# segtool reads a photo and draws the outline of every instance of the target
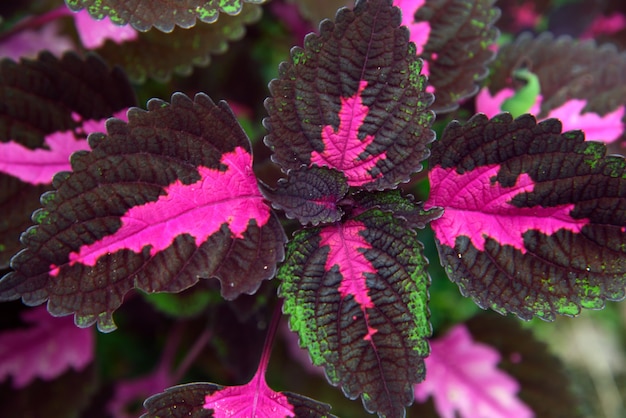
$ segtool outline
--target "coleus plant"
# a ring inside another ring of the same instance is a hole
[[[276,308],[256,372],[247,384],[194,383],[176,386],[180,373],[169,374],[170,357],[143,386],[159,392],[145,402],[145,417],[181,416],[250,417],[332,416],[330,406],[301,395],[273,390],[264,379],[281,311],[315,366],[351,400],[360,397],[366,411],[386,417],[403,417],[407,406],[432,396],[440,416],[539,416],[541,402],[526,404],[516,397],[521,383],[495,368],[499,361],[514,366],[532,356],[493,340],[474,344],[485,329],[459,326],[429,346],[431,336],[428,263],[418,230],[431,227],[441,263],[450,280],[480,307],[525,319],[577,315],[582,308],[601,309],[607,300],[624,299],[626,273],[626,162],[621,155],[608,155],[604,143],[586,140],[585,132],[566,129],[549,111],[569,105],[611,125],[592,139],[624,147],[626,57],[615,49],[549,37],[521,38],[501,47],[493,63],[498,12],[492,0],[401,1],[365,0],[325,21],[279,67],[278,77],[270,82],[264,142],[271,151],[271,161],[253,161],[253,146],[229,105],[199,94],[174,93],[169,101],[150,99],[145,110],[136,107],[134,91],[123,70],[106,65],[121,64],[137,83],[148,77],[161,80],[208,60],[208,55],[257,17],[260,6],[231,2],[66,1],[69,7],[120,24],[128,23],[139,32],[119,44],[110,40],[84,56],[69,52],[58,59],[46,51],[33,60],[0,62],[0,168],[4,222],[0,266],[9,271],[0,281],[0,301],[20,299],[29,307],[46,303],[51,316],[73,315],[76,326],[110,332],[117,328],[112,316],[132,289],[148,294],[193,292],[217,277],[221,297],[233,305],[247,295],[257,295],[260,304]],[[479,113],[464,122],[450,121],[436,140],[434,118],[466,105],[486,82],[475,107],[497,107],[489,116]],[[163,59],[137,60],[139,51],[173,40]],[[0,367],[20,387],[41,373]],[[408,194],[427,180],[431,191],[422,202]],[[83,350],[81,360],[65,359],[61,367],[87,370]],[[545,49],[569,56],[558,63],[543,60]],[[272,164],[280,168],[279,179],[262,174]],[[26,322],[42,319],[40,311],[21,315]],[[504,99],[524,109],[512,116]],[[219,34],[205,44],[199,38],[212,31]],[[181,47],[186,52],[171,65],[169,60]],[[496,329],[514,335],[509,323]],[[278,287],[262,290],[270,278]],[[22,342],[41,334],[25,333]],[[164,300],[145,296],[156,306]],[[280,303],[263,301],[276,294]],[[598,58],[609,64],[597,69]],[[464,359],[458,367],[450,358]]]

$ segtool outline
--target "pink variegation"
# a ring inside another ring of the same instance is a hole
[[[399,7],[402,11],[402,24],[408,28],[410,32],[410,41],[415,43],[416,47],[416,53],[419,55],[423,53],[425,46],[429,39],[431,28],[430,23],[426,21],[416,23],[414,18],[416,11],[422,7],[425,4],[426,0],[394,0],[392,5]],[[422,74],[428,75],[424,68],[422,70]]]
[[[370,327],[368,322],[369,316],[367,310],[373,308],[374,304],[370,298],[366,282],[367,274],[377,274],[376,270],[370,261],[364,256],[363,251],[372,248],[360,233],[368,228],[362,223],[354,220],[350,220],[342,224],[337,224],[325,227],[320,233],[321,239],[320,246],[329,246],[329,251],[325,265],[325,270],[329,271],[336,265],[342,277],[339,289],[342,298],[352,295],[362,310],[368,330],[364,339],[371,341],[371,337],[378,331],[374,328]]]
[[[597,114],[593,112],[582,112],[588,101],[579,99],[571,99],[559,107],[551,110],[545,118],[539,119],[541,121],[550,118],[560,119],[564,131],[577,130],[583,130],[586,140],[600,141],[608,144],[617,140],[624,132],[626,128],[622,120],[626,111],[626,106],[621,106],[603,116]],[[477,112],[483,113],[490,118],[503,111],[502,106],[503,102],[514,96],[515,90],[508,88],[503,89],[492,96],[487,88],[483,88],[476,97],[476,108]],[[543,96],[539,95],[537,100],[527,112],[535,115],[539,114]]]
[[[0,334],[0,381],[12,375],[12,384],[14,388],[19,389],[28,385],[37,378],[45,380],[52,380],[63,374],[71,368],[81,372],[94,358],[95,341],[92,329],[82,329],[75,326],[71,316],[58,318],[50,315],[43,305],[23,312],[21,317],[30,327],[23,329],[7,330]]]
[[[434,207],[444,207],[445,211],[442,217],[430,223],[440,243],[454,248],[457,237],[464,236],[469,238],[474,246],[480,251],[484,250],[486,238],[493,238],[501,245],[511,245],[525,254],[523,234],[527,231],[534,230],[550,235],[561,229],[578,232],[589,223],[589,219],[573,219],[570,214],[575,205],[567,204],[551,207],[535,207],[519,208],[510,203],[516,195],[534,191],[535,184],[528,174],[524,173],[519,176],[515,185],[511,187],[502,187],[499,183],[491,184],[500,169],[498,164],[482,166],[459,175],[454,168],[446,169],[436,166],[430,171],[429,176],[432,185],[431,194],[425,205],[427,209]]]
[[[369,172],[379,160],[386,159],[386,152],[376,155],[363,155],[366,151],[367,146],[373,142],[374,136],[368,135],[362,140],[358,138],[358,132],[370,109],[363,105],[362,94],[367,85],[367,81],[361,80],[357,91],[354,96],[347,98],[341,98],[341,107],[339,114],[340,125],[337,130],[331,125],[324,126],[322,133],[322,140],[325,146],[322,152],[313,151],[311,155],[311,164],[333,168],[343,171],[348,180],[348,184],[352,186],[360,186],[372,181],[381,175],[372,176]]]
[[[223,155],[221,161],[228,169],[224,171],[199,166],[200,180],[187,186],[179,180],[168,186],[165,193],[156,201],[130,208],[121,218],[122,226],[117,232],[89,245],[83,245],[78,252],[73,252],[69,254],[70,265],[77,263],[93,266],[101,256],[124,249],[129,249],[139,254],[145,246],[150,246],[150,254],[154,255],[170,246],[176,237],[183,234],[191,234],[199,246],[220,229],[223,224],[227,224],[233,238],[242,238],[250,220],[254,219],[259,227],[265,225],[270,217],[269,207],[265,204],[258,188],[256,178],[252,170],[252,155],[239,146],[234,151]],[[58,266],[51,266],[51,275],[57,275],[59,270]]]
[[[433,396],[435,408],[442,418],[454,418],[458,415],[462,418],[531,418],[535,415],[530,408],[519,399],[516,395],[520,388],[519,383],[510,376],[496,367],[502,357],[495,349],[487,345],[474,342],[465,325],[457,325],[444,336],[431,341],[431,354],[425,361],[427,373],[425,381],[414,386],[416,402],[425,402],[429,396]]]
[[[44,148],[30,149],[14,141],[0,143],[0,172],[16,177],[24,182],[36,185],[41,184],[50,184],[54,175],[58,172],[71,170],[70,157],[72,153],[82,150],[89,150],[89,146],[85,138],[89,133],[105,131],[105,123],[107,119],[88,120],[74,130],[55,132],[46,136],[44,140]],[[126,109],[112,115],[122,120],[126,119]],[[74,121],[80,122],[80,115],[73,114]]]
[[[82,43],[87,49],[95,49],[103,46],[107,39],[119,44],[137,39],[138,35],[137,31],[128,25],[122,26],[112,23],[108,17],[101,20],[96,20],[91,17],[86,8],[74,14],[75,25]]]

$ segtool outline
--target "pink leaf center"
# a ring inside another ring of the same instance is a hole
[[[432,187],[431,194],[424,208],[439,206],[445,208],[443,216],[431,223],[432,227],[441,243],[454,249],[456,237],[467,236],[478,250],[483,251],[487,236],[493,238],[501,245],[510,245],[525,253],[523,235],[526,231],[533,230],[549,235],[563,229],[578,233],[588,223],[588,219],[575,219],[569,214],[574,207],[573,203],[550,207],[537,206],[520,208],[511,204],[511,200],[518,195],[533,191],[535,184],[528,174],[524,173],[519,176],[515,185],[511,187],[503,187],[498,183],[492,184],[491,179],[495,177],[500,169],[500,165],[487,165],[459,175],[454,168],[444,169],[438,166],[434,167],[429,174]]]
[[[369,260],[365,257],[363,250],[372,248],[360,233],[367,228],[362,222],[350,220],[344,223],[328,226],[322,229],[320,246],[328,246],[330,250],[325,265],[325,270],[330,271],[334,266],[338,266],[342,279],[339,289],[340,294],[342,298],[352,295],[361,308],[369,331],[363,339],[370,340],[377,330],[369,326],[367,309],[375,307],[368,293],[367,280],[367,274],[377,274],[376,270]]]
[[[270,214],[269,209],[258,189],[256,178],[251,168],[252,158],[250,154],[239,146],[233,152],[222,155],[221,163],[228,168],[224,171],[203,167],[198,169],[201,178],[195,183],[187,185],[178,180],[166,188],[166,193],[160,196],[158,200],[130,208],[121,218],[122,225],[117,232],[91,244],[82,246],[78,252],[74,252],[69,255],[70,265],[77,263],[93,266],[101,256],[124,249],[128,249],[138,253],[146,246],[150,246],[150,254],[154,255],[170,246],[176,237],[183,234],[189,234],[195,238],[196,245],[200,245],[220,229],[223,224],[227,224],[233,238],[242,238],[250,220],[255,219],[259,228],[268,221]],[[58,275],[58,268],[51,265],[51,275]]]
[[[349,98],[341,98],[341,108],[339,112],[340,125],[336,132],[332,125],[325,125],[322,130],[322,140],[326,149],[321,153],[313,151],[311,155],[311,164],[339,169],[347,176],[349,186],[359,186],[365,184],[380,176],[373,177],[368,171],[374,167],[378,161],[386,158],[386,152],[376,155],[366,154],[366,147],[373,142],[374,136],[368,135],[362,140],[358,138],[358,131],[368,113],[369,108],[363,105],[361,94],[367,85],[366,81],[362,80],[355,95]]]

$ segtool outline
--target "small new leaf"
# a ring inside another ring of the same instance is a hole
[[[338,204],[348,191],[348,186],[345,175],[338,171],[320,167],[313,167],[289,171],[287,179],[280,179],[275,190],[271,190],[266,187],[262,188],[263,195],[271,201],[274,208],[285,211],[286,216],[291,219],[296,218],[304,225],[309,224],[330,223],[340,221],[343,211]]]
[[[93,152],[73,155],[72,172],[55,176],[53,185],[57,190],[41,197],[44,207],[32,216],[37,225],[22,235],[22,242],[28,247],[12,259],[14,271],[0,280],[0,300],[22,299],[33,306],[48,299],[48,309],[55,315],[76,314],[76,323],[83,328],[97,322],[102,331],[113,331],[112,312],[121,305],[124,296],[133,286],[148,292],[178,292],[195,284],[199,278],[217,277],[221,281],[223,298],[232,299],[242,293],[254,294],[262,281],[273,277],[276,264],[283,256],[284,231],[260,194],[252,167],[249,141],[225,102],[216,105],[205,95],[197,95],[194,101],[181,94],[174,94],[171,105],[156,99],[148,102],[148,112],[133,107],[128,113],[129,123],[113,119],[107,123],[108,135],[95,134],[88,137]]]
[[[479,113],[462,126],[453,121],[433,148],[432,168],[429,175],[432,184],[431,193],[425,207],[444,207],[444,215],[431,223],[436,237],[442,263],[451,279],[458,284],[463,294],[470,296],[482,307],[515,314],[524,319],[537,316],[550,321],[558,314],[577,315],[582,307],[597,309],[603,307],[605,300],[618,300],[624,298],[626,278],[626,162],[622,156],[606,156],[605,145],[587,141],[580,131],[562,133],[559,121],[552,119],[537,124],[533,116],[525,115],[515,120],[508,114],[501,114],[490,120]]]

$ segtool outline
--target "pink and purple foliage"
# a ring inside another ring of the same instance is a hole
[[[78,252],[73,252],[69,254],[70,265],[77,263],[93,266],[101,256],[124,249],[129,249],[139,254],[145,246],[150,246],[150,254],[154,255],[170,246],[176,237],[182,234],[191,234],[195,239],[196,245],[200,245],[220,229],[223,224],[227,224],[233,238],[242,238],[250,220],[255,220],[259,227],[266,224],[270,216],[270,212],[258,188],[256,178],[252,170],[252,156],[240,146],[233,151],[222,155],[221,162],[228,168],[224,171],[203,167],[198,169],[201,178],[193,184],[185,185],[179,180],[167,187],[166,193],[156,201],[130,208],[121,218],[122,227],[115,233],[89,245],[83,245]],[[57,275],[59,270],[58,266],[51,266],[51,275]]]
[[[504,187],[492,181],[500,169],[500,165],[485,165],[459,175],[454,168],[446,169],[436,166],[430,171],[429,176],[432,186],[430,197],[426,203],[425,208],[441,206],[446,208],[442,217],[430,223],[437,237],[442,244],[454,248],[456,237],[467,236],[478,250],[483,251],[487,237],[494,239],[501,245],[509,245],[525,253],[523,234],[529,230],[535,230],[550,235],[561,229],[578,232],[589,223],[589,219],[573,219],[570,214],[575,205],[567,204],[551,207],[543,207],[539,206],[519,208],[510,203],[514,197],[534,190],[535,184],[528,174],[524,173],[519,176],[515,185],[511,187]]]
[[[258,226],[264,226],[271,214],[259,190],[252,168],[252,155],[238,146],[234,151],[223,155],[221,161],[228,169],[224,171],[199,166],[200,179],[193,184],[185,185],[179,180],[167,187],[167,193],[154,202],[132,207],[121,217],[122,226],[115,234],[106,236],[90,245],[83,245],[79,251],[70,253],[70,265],[77,263],[93,266],[102,255],[125,249],[129,249],[138,253],[146,246],[150,246],[150,255],[154,255],[170,246],[176,237],[182,234],[189,234],[193,236],[198,246],[219,230],[223,224],[227,224],[233,238],[242,238],[250,220],[255,220]],[[57,266],[51,266],[51,275],[57,275],[59,270]]]
[[[374,305],[369,295],[366,280],[368,274],[377,274],[376,270],[370,261],[364,256],[363,251],[372,248],[360,233],[368,228],[363,223],[352,220],[323,228],[320,233],[321,239],[320,246],[329,246],[329,251],[325,265],[325,270],[330,271],[334,266],[338,266],[342,279],[338,290],[342,298],[352,295],[362,310],[366,323],[368,322],[368,317],[367,309],[372,309]],[[368,325],[368,331],[364,339],[369,340],[378,331]]]
[[[41,184],[50,184],[54,175],[58,172],[71,170],[70,155],[77,151],[90,149],[85,137],[90,133],[97,132],[104,132],[106,119],[85,121],[74,130],[53,133],[46,136],[44,140],[44,148],[30,149],[14,141],[0,142],[0,172],[16,177],[24,182],[36,185]],[[112,115],[119,119],[126,120],[126,108]],[[80,124],[80,116],[74,113],[71,117]]]
[[[24,311],[21,317],[30,326],[24,329],[6,330],[0,334],[0,381],[11,376],[13,387],[17,389],[25,387],[37,378],[45,380],[53,380],[61,375],[71,368],[81,372],[94,358],[95,340],[93,330],[76,328],[71,316],[61,317],[52,317],[43,306]]]
[[[260,367],[250,382],[241,386],[237,386],[227,387],[205,397],[204,409],[213,409],[213,416],[216,418],[264,418],[287,417],[295,417],[293,407],[289,402],[286,396],[278,392],[273,391],[267,384],[265,377],[265,369]]]
[[[487,417],[492,418],[532,418],[534,415],[530,408],[519,399],[516,395],[520,388],[519,383],[510,376],[497,368],[501,357],[497,350],[487,345],[474,342],[465,325],[457,325],[442,337],[431,341],[431,354],[425,361],[427,372],[426,378],[422,383],[415,385],[414,390],[416,401],[425,402],[429,396],[433,396],[435,407],[441,418],[455,418],[457,414],[461,418]]]
[[[358,132],[370,109],[363,105],[362,94],[367,85],[367,81],[361,80],[357,91],[354,96],[347,98],[341,98],[341,108],[339,112],[340,123],[337,130],[331,125],[324,126],[321,137],[325,147],[322,153],[313,150],[311,157],[311,164],[333,168],[343,171],[348,180],[348,184],[352,186],[359,186],[370,182],[381,175],[373,176],[368,171],[374,167],[377,162],[386,158],[386,152],[376,155],[366,154],[366,149],[374,140],[374,136],[368,135],[363,139],[358,138]]]
[[[587,104],[587,100],[575,99],[570,99],[557,108],[550,110],[547,116],[541,119],[555,118],[561,120],[563,131],[578,130],[584,131],[586,140],[601,141],[608,144],[613,142],[620,138],[626,128],[622,120],[626,111],[626,105],[621,106],[603,116],[597,114],[593,112],[584,112],[583,110]],[[515,95],[514,89],[506,88],[501,90],[492,96],[487,88],[483,88],[476,97],[476,108],[477,112],[483,113],[490,118],[502,112],[502,103],[511,98]],[[536,101],[527,112],[536,115],[540,112],[542,96],[538,95]]]

